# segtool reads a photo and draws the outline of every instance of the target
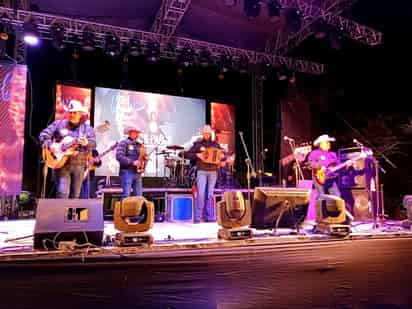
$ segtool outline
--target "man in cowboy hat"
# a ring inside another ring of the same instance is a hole
[[[209,222],[215,221],[215,217],[214,206],[212,202],[214,188],[216,184],[218,172],[220,165],[213,164],[204,162],[202,159],[206,148],[208,147],[221,148],[219,144],[211,138],[213,131],[210,125],[204,125],[202,132],[202,139],[194,142],[193,146],[189,150],[185,157],[191,160],[196,160],[197,173],[196,177],[197,193],[194,212],[194,223],[200,223],[200,222],[204,213],[205,215],[205,220]],[[222,161],[226,158],[222,157]]]
[[[139,168],[142,168],[142,164],[147,160],[146,155],[143,154],[144,149],[142,144],[138,142],[138,138],[141,132],[140,130],[134,127],[126,127],[124,133],[129,136],[119,143],[116,149],[116,158],[120,165],[119,175],[120,177],[122,190],[121,199],[125,198],[131,195],[134,196],[142,196],[142,184],[141,173],[137,172]],[[143,161],[138,159],[143,156]]]
[[[70,137],[78,144],[75,155],[70,156],[64,166],[55,170],[57,189],[56,198],[79,198],[83,177],[87,164],[88,153],[96,148],[96,140],[94,128],[84,122],[83,116],[88,113],[88,109],[84,107],[80,101],[75,100],[71,100],[66,108],[65,119],[55,121],[40,133],[39,137],[41,145],[45,148],[50,148],[54,141],[59,142],[66,137]]]
[[[308,157],[308,161],[312,169],[313,181],[314,186],[319,195],[322,194],[329,194],[337,196],[340,196],[340,192],[337,185],[336,178],[326,178],[325,182],[320,182],[319,178],[316,173],[320,170],[325,170],[329,167],[333,165],[338,164],[338,158],[336,153],[330,150],[331,146],[331,142],[333,142],[337,139],[331,137],[327,134],[322,134],[314,141],[313,145],[318,148],[310,153]]]

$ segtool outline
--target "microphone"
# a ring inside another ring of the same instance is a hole
[[[363,144],[356,139],[353,139],[353,143],[354,143],[359,146],[365,146]]]
[[[294,139],[287,136],[283,136],[285,137],[283,139],[286,141],[290,141],[288,142],[295,141]]]

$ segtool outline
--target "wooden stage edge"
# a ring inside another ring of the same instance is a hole
[[[290,235],[290,229],[278,229],[278,235],[273,235],[273,230],[255,231],[253,239],[230,241],[216,239],[216,235],[218,227],[216,223],[203,223],[196,225],[184,223],[161,223],[159,230],[163,230],[163,234],[155,234],[155,242],[152,246],[134,247],[94,247],[62,251],[57,250],[49,251],[33,250],[30,237],[21,242],[17,241],[9,243],[4,235],[0,244],[0,267],[13,264],[18,265],[28,264],[33,265],[37,263],[43,264],[53,262],[72,262],[89,263],[110,262],[130,260],[139,260],[177,258],[191,258],[213,256],[246,255],[252,253],[279,252],[291,250],[317,248],[327,249],[328,246],[350,246],[350,242],[377,242],[377,247],[380,241],[406,241],[412,243],[412,230],[402,229],[398,222],[392,222],[390,226],[375,229],[371,228],[373,224],[363,225],[364,229],[353,232],[345,237],[333,237],[321,234],[312,234],[306,230],[305,235]],[[168,232],[172,233],[179,228],[185,228],[187,232],[193,230],[193,238],[186,238],[182,236],[178,239],[162,239]],[[112,234],[106,230],[113,230],[111,223],[105,223],[105,234]],[[0,222],[0,233],[4,225]],[[14,222],[17,229],[19,222]],[[198,232],[203,230],[203,234]]]

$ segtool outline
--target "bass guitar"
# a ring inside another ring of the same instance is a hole
[[[91,154],[89,157],[87,163],[87,167],[84,173],[83,178],[83,179],[87,178],[88,175],[90,171],[94,171],[97,168],[96,163],[98,163],[101,159],[101,158],[105,156],[115,149],[117,147],[118,143],[117,141],[115,144],[114,144],[110,147],[97,156],[95,157],[94,158]]]
[[[335,178],[339,175],[335,174],[341,169],[358,160],[365,158],[369,155],[373,155],[372,151],[368,150],[369,151],[363,151],[358,155],[344,162],[337,165],[332,165],[327,167],[315,168],[314,171],[314,177],[317,182],[322,185],[329,179]]]

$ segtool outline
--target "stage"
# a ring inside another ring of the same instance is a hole
[[[110,246],[69,251],[33,251],[31,237],[12,241],[7,240],[32,235],[35,220],[0,222],[0,255],[2,302],[3,308],[69,308],[75,306],[101,306],[105,308],[345,308],[409,308],[412,304],[410,281],[412,273],[412,231],[402,228],[398,222],[389,222],[379,228],[373,228],[373,222],[354,224],[352,233],[344,238],[337,238],[311,233],[311,223],[304,226],[304,235],[289,235],[292,230],[280,229],[275,237],[270,230],[255,231],[255,237],[249,240],[235,241],[217,240],[216,235],[218,228],[217,223],[156,223],[152,231],[155,241],[151,247],[139,247],[119,248]],[[112,222],[105,222],[105,235],[114,235],[115,231]]]

